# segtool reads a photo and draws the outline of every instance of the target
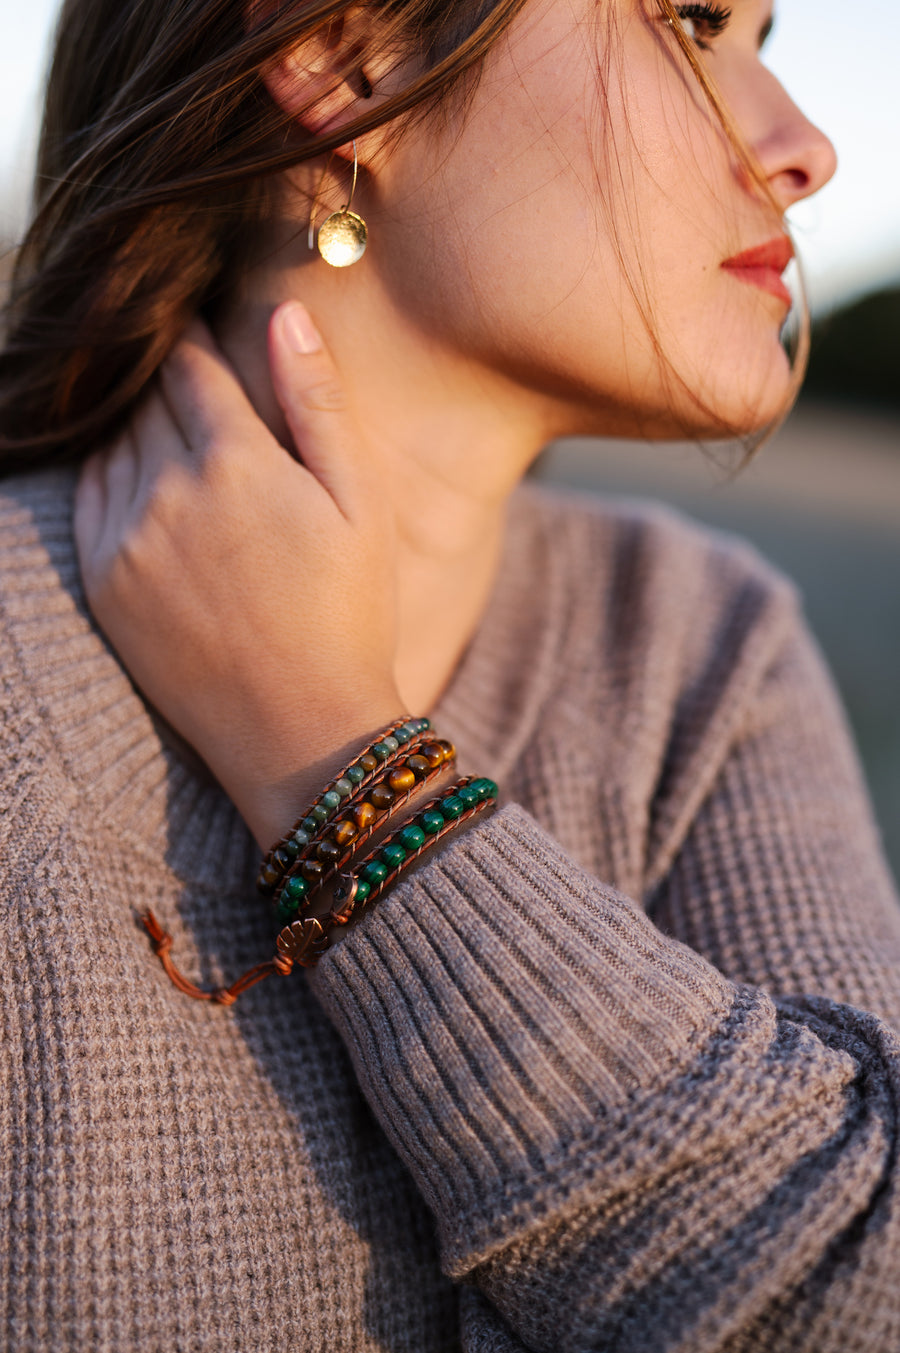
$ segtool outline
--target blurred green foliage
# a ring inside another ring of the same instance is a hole
[[[803,393],[823,398],[900,408],[900,286],[871,294],[818,320],[813,326],[810,363]]]

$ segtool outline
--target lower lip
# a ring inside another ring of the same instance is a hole
[[[779,271],[772,267],[762,266],[735,266],[723,265],[724,269],[731,275],[741,280],[773,295],[784,302],[789,307],[793,304],[793,299],[790,292],[785,284]]]

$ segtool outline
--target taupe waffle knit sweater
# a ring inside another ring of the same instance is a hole
[[[535,1350],[896,1352],[900,1347],[900,1213],[897,1154],[900,1077],[900,918],[840,709],[799,613],[795,590],[747,548],[654,507],[589,504],[526,486],[513,497],[502,569],[485,618],[433,720],[459,746],[461,769],[490,773],[502,783],[504,807],[398,888],[314,973],[264,982],[228,1010],[194,1003],[171,987],[136,919],[148,904],[174,932],[178,962],[196,981],[221,982],[272,951],[269,914],[252,889],[257,852],[233,808],[190,753],[147,710],[85,613],[70,533],[72,476],[58,473],[5,485],[0,500],[0,687],[3,704],[0,1010],[3,1348],[34,1350],[285,1350],[507,1353]]]

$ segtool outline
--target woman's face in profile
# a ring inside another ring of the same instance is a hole
[[[760,48],[771,21],[770,0],[731,0],[730,11],[702,4],[681,7],[682,20],[762,167],[780,211],[774,211],[741,166],[655,0],[533,0],[492,53],[473,98],[455,121],[403,139],[384,167],[378,197],[390,204],[378,229],[389,232],[379,265],[408,316],[432,338],[544,398],[559,431],[657,435],[714,432],[718,421],[749,432],[778,414],[791,377],[779,336],[789,308],[778,277],[787,260],[779,212],[825,184],[836,166],[831,144],[804,117],[761,61]],[[770,251],[738,258],[773,242]]]

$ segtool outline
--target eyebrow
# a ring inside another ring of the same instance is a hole
[[[773,12],[761,28],[758,41],[758,48],[762,49],[772,32],[775,24],[775,14]]]

